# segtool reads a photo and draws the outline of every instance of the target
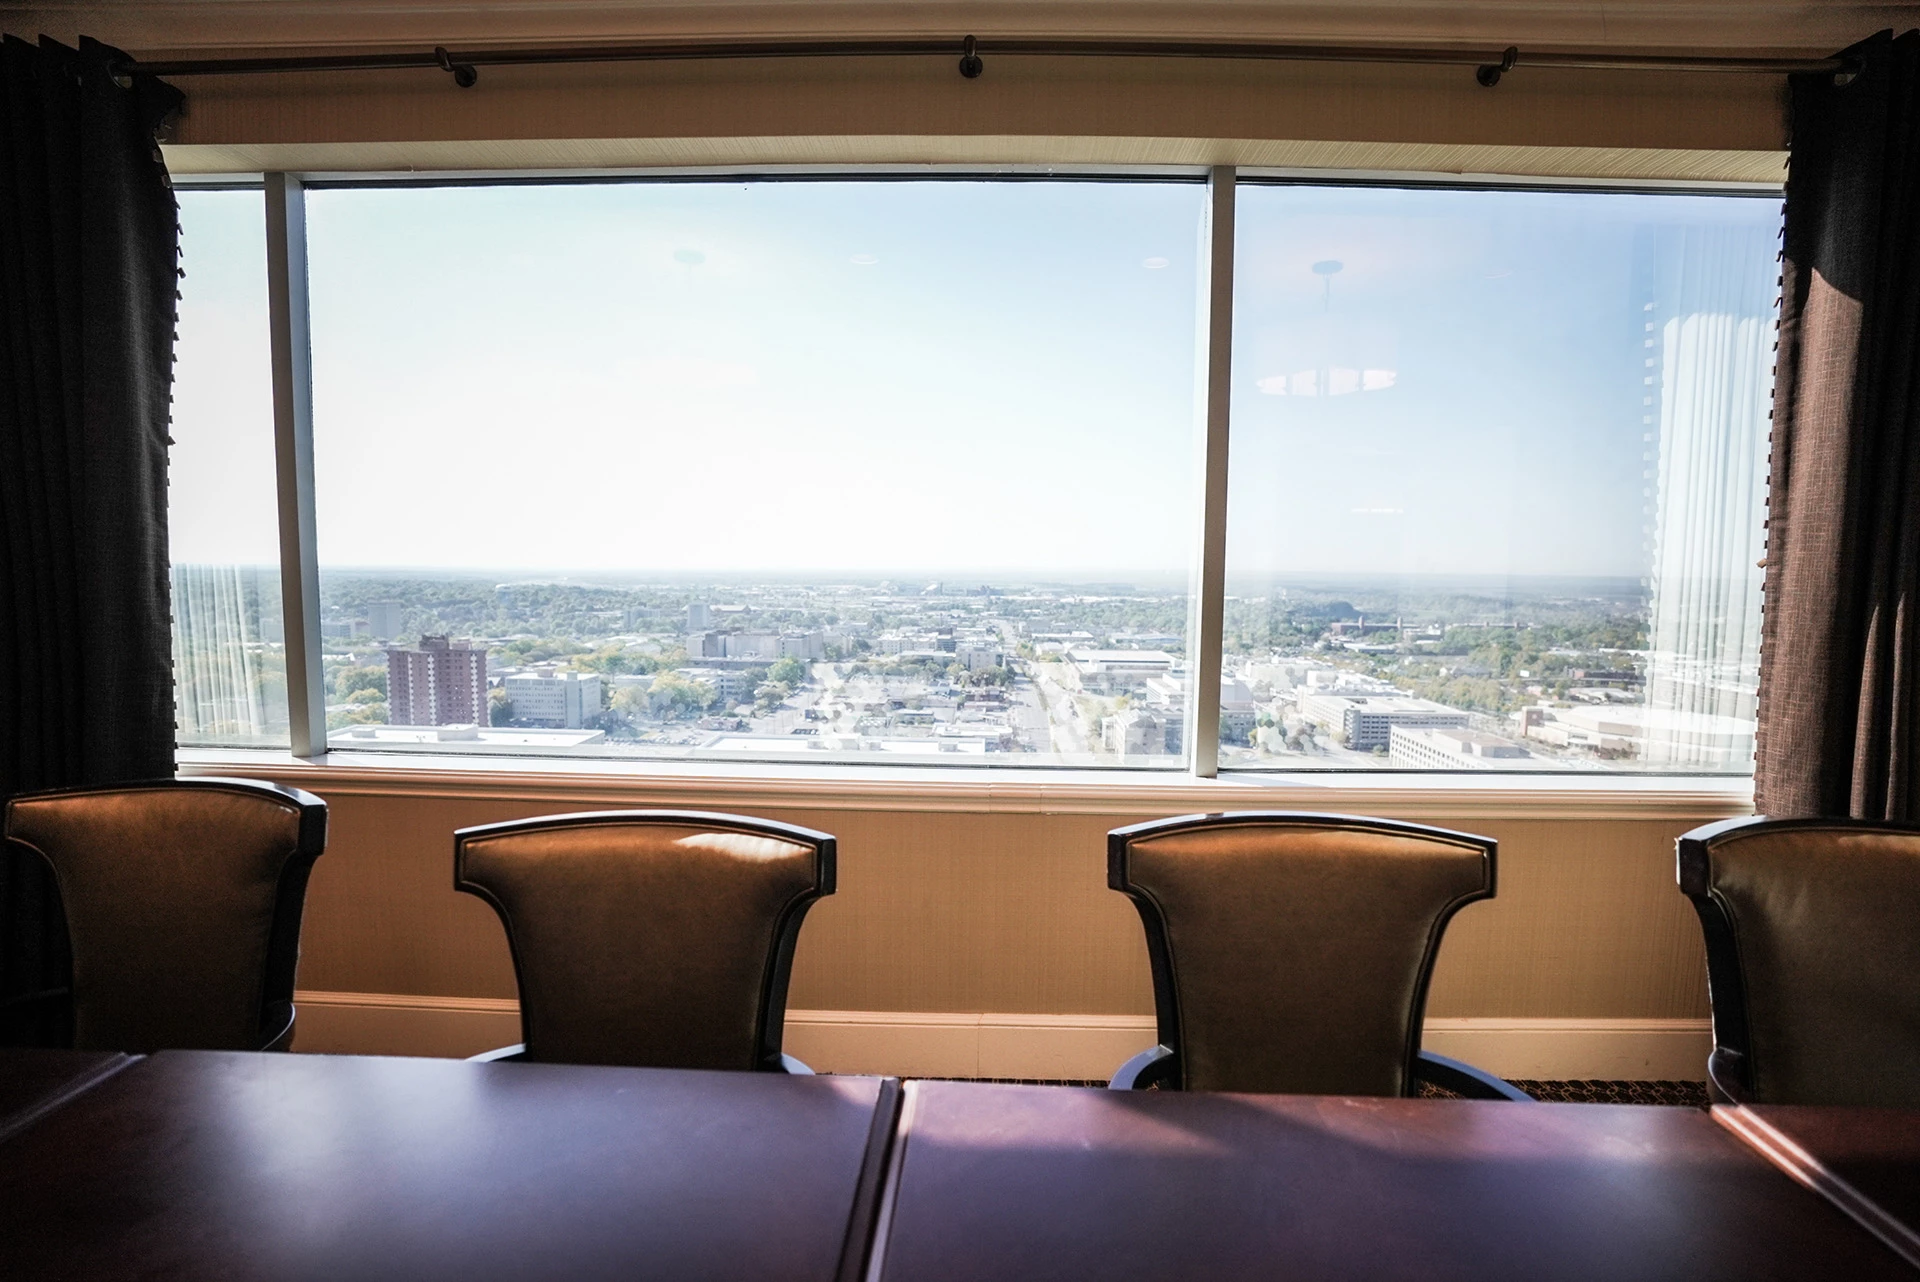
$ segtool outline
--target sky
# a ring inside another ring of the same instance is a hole
[[[1239,189],[1228,576],[1243,587],[1297,573],[1644,576],[1652,558],[1662,329],[1678,305],[1771,315],[1776,304],[1778,197],[1242,185]],[[1337,395],[1297,395],[1336,370],[1359,370],[1361,386]],[[1766,433],[1764,414],[1736,429]]]
[[[684,182],[314,190],[308,196],[318,534],[322,567],[432,567],[520,571],[1183,579],[1196,541],[1196,270],[1205,189],[1198,183],[942,181]],[[1229,570],[1243,579],[1295,572],[1639,575],[1647,564],[1642,315],[1679,228],[1734,239],[1746,298],[1772,282],[1775,199],[1242,185],[1238,209]],[[173,553],[178,561],[271,562],[276,556],[261,194],[187,191],[173,474]]]

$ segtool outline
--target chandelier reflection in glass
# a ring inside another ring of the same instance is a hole
[[[1341,260],[1327,259],[1313,263],[1310,270],[1324,280],[1322,315],[1284,328],[1273,345],[1284,371],[1257,379],[1260,391],[1269,395],[1304,397],[1335,396],[1393,388],[1397,379],[1391,330],[1331,312],[1332,278],[1344,269]]]

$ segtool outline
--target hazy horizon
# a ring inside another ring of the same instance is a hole
[[[670,573],[644,569],[606,569],[572,566],[327,565],[322,576],[379,578],[442,577],[511,583],[613,583],[623,587],[723,584],[744,586],[869,587],[887,583],[917,591],[933,583],[958,591],[979,587],[1148,587],[1188,593],[1192,585],[1182,577],[1113,573],[1070,575],[976,569],[937,573],[905,569],[880,570],[836,568],[770,572],[740,571],[689,571]],[[1400,573],[1319,573],[1302,571],[1258,581],[1228,579],[1226,596],[1241,596],[1278,587],[1320,592],[1356,588],[1376,590],[1413,585],[1436,590],[1489,592],[1503,585],[1526,587],[1542,595],[1633,595],[1647,591],[1643,577],[1621,575]],[[180,564],[218,564],[278,572],[278,559],[267,561],[176,562]]]

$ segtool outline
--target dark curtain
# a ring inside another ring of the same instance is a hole
[[[1920,32],[1897,37],[1885,32],[1846,52],[1858,73],[1797,75],[1791,82],[1791,150],[1784,229],[1783,306],[1776,371],[1755,780],[1757,811],[1772,816],[1848,816],[1888,820],[1920,819],[1920,748],[1915,722],[1920,696],[1920,382],[1920,122],[1914,117],[1920,72]]]
[[[179,246],[175,202],[155,140],[156,127],[179,103],[173,89],[146,78],[114,77],[124,54],[88,40],[77,51],[44,39],[38,46],[8,37],[0,51],[0,767],[0,798],[42,788],[104,784],[172,775],[174,738],[165,474]],[[58,1043],[71,1039],[62,1000],[22,1000],[67,984],[67,938],[56,891],[40,859],[16,848],[0,851],[0,1043]]]

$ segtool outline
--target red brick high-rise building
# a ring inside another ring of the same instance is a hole
[[[419,648],[388,646],[388,722],[394,725],[436,726],[470,724],[483,726],[489,723],[485,648],[475,648],[469,640],[450,641],[446,636],[422,636]]]

